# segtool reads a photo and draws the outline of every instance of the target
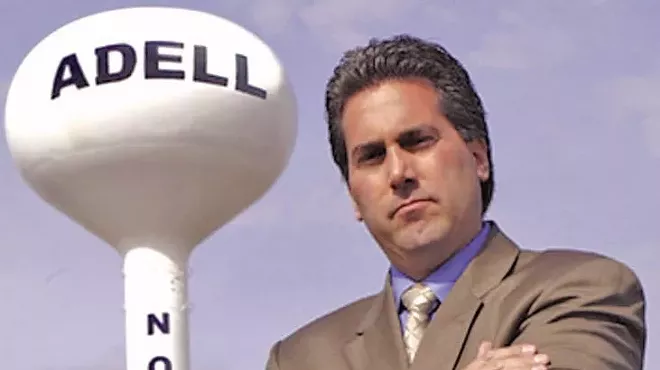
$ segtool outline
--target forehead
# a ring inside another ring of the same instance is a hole
[[[422,124],[433,124],[440,115],[440,96],[431,84],[423,80],[394,80],[384,82],[356,93],[346,101],[342,118],[342,126],[347,144],[380,138],[390,135],[396,135],[414,126]]]

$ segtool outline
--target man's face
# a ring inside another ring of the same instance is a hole
[[[485,144],[479,140],[466,143],[440,110],[440,96],[430,84],[422,80],[398,80],[385,82],[355,94],[346,103],[342,121],[348,157],[349,176],[348,187],[354,202],[357,217],[365,222],[369,230],[395,265],[412,262],[416,251],[421,251],[425,259],[430,257],[447,258],[454,250],[432,252],[428,249],[461,248],[479,229],[481,218],[480,181],[488,179],[489,170]]]

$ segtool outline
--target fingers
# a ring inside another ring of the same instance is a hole
[[[492,343],[490,342],[482,342],[480,345],[477,358],[486,360],[489,352],[492,348]]]
[[[537,348],[532,345],[522,344],[524,345],[515,345],[513,346],[495,349],[490,349],[485,355],[487,359],[491,359],[495,360],[504,359],[516,356],[529,356],[533,355],[537,353]]]
[[[494,349],[491,342],[484,342],[479,346],[478,355],[476,360],[480,365],[478,370],[547,370],[551,359],[545,354],[540,354],[535,346],[526,344]]]

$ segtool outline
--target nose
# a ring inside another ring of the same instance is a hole
[[[392,150],[388,156],[389,181],[391,189],[400,196],[405,197],[409,196],[416,187],[418,183],[412,167],[406,154],[396,150]]]

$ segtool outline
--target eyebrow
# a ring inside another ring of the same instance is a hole
[[[430,134],[436,135],[440,132],[436,127],[429,124],[422,124],[404,131],[397,136],[397,142],[401,143],[409,141],[415,139],[420,138],[418,137],[428,135]]]

